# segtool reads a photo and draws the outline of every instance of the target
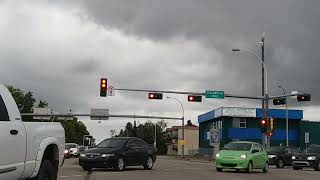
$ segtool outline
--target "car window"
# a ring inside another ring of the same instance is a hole
[[[260,152],[259,147],[258,148],[257,144],[255,144],[252,146],[252,150],[256,150]]]
[[[146,147],[147,145],[143,140],[137,139],[136,141],[137,147]]]
[[[318,147],[307,147],[306,150],[305,148],[303,152],[306,153],[320,153],[320,148]]]
[[[302,151],[298,148],[287,148],[289,149],[289,153],[300,153]]]
[[[133,139],[129,141],[127,145],[128,146],[133,147],[137,147],[137,144],[135,139]]]
[[[103,141],[99,144],[98,143],[97,148],[119,148],[123,147],[127,140],[125,139],[109,138],[111,139],[107,139]]]
[[[260,152],[264,151],[264,149],[262,145],[260,144],[258,144],[258,145]]]
[[[248,143],[234,142],[230,143],[228,143],[228,144],[224,146],[223,150],[229,150],[244,151],[249,151],[251,148],[252,144]]]
[[[0,97],[0,121],[9,121],[9,116],[7,110],[7,109],[1,96]]]

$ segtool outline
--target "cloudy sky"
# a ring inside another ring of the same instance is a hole
[[[36,98],[46,100],[55,111],[64,112],[71,108],[73,112],[87,113],[92,108],[109,108],[112,114],[129,114],[170,116],[181,117],[181,110],[176,101],[164,98],[161,102],[148,100],[146,93],[117,92],[115,97],[99,98],[99,81],[101,77],[107,77],[110,83],[117,88],[134,88],[204,92],[208,89],[225,91],[225,93],[257,96],[261,94],[261,66],[255,57],[246,53],[231,53],[232,48],[249,49],[261,55],[259,44],[262,33],[266,31],[265,58],[268,70],[269,91],[271,95],[281,94],[278,84],[284,86],[288,91],[311,92],[313,102],[297,103],[293,98],[290,102],[291,107],[304,110],[304,117],[308,120],[320,120],[320,88],[319,57],[317,53],[320,48],[320,10],[320,0],[220,0],[163,0],[159,1],[141,0],[120,1],[116,0],[81,0],[77,1],[49,0],[22,1],[16,0],[0,0],[0,83],[13,85],[24,90],[33,91]],[[223,106],[233,106],[256,107],[261,106],[259,101],[230,99],[220,100],[204,99],[202,103],[188,103],[186,96],[169,95],[181,99],[186,109],[186,118],[196,123],[198,114]],[[95,121],[83,120],[92,134],[99,140],[110,135],[110,129],[118,130],[124,127],[126,122],[135,119],[113,119],[99,124]],[[179,121],[168,121],[170,125],[179,125]],[[136,120],[142,124],[144,120]]]

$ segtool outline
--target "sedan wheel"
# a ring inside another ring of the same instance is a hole
[[[252,171],[253,167],[252,162],[249,162],[247,170],[248,173],[252,173]]]
[[[149,156],[143,166],[144,166],[144,169],[149,170],[151,170],[153,167],[153,160],[151,156]]]
[[[284,168],[284,163],[282,159],[279,159],[276,164],[276,167],[279,168]]]
[[[123,171],[125,169],[125,165],[124,161],[122,157],[119,157],[118,161],[117,159],[117,164],[115,165],[115,169],[119,171]]]
[[[314,168],[316,171],[320,171],[320,160],[318,160],[317,166]]]
[[[269,166],[268,162],[266,162],[264,168],[263,167],[263,172],[266,173],[268,172]]]

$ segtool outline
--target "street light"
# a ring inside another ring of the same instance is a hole
[[[263,80],[265,76],[264,86],[264,92],[265,96],[264,103],[262,103],[262,107],[264,111],[263,115],[263,119],[266,119],[267,117],[268,101],[268,91],[267,74],[267,70],[266,65],[261,57],[259,56],[255,53],[249,50],[243,50],[234,48],[234,49],[231,50],[234,52],[247,52],[253,55],[262,63],[264,71],[263,78],[262,78]],[[263,52],[264,52],[264,38],[263,36],[263,40],[261,45]],[[265,134],[264,139],[264,144],[266,144],[267,136]],[[264,53],[263,54],[262,52],[262,56],[264,56]]]
[[[288,114],[288,100],[286,95],[285,99],[286,97],[286,104],[285,102],[286,108],[286,145],[289,146],[289,140],[288,135],[289,129],[288,131],[289,127]],[[281,88],[283,92],[284,96],[286,93],[286,92],[284,88],[283,89],[282,85],[278,85],[278,88]]]
[[[182,119],[182,142],[183,140],[182,149],[182,158],[184,158],[184,109],[183,105],[179,99],[167,96],[167,99],[174,99],[181,105],[182,111],[182,116],[183,114]]]
[[[268,94],[268,88],[267,84],[268,86],[267,79],[267,70],[266,66],[264,62],[260,57],[261,56],[259,56],[255,53],[251,51],[247,50],[233,49],[231,50],[234,52],[247,52],[257,57],[258,61],[259,59],[262,64],[265,70],[265,94]]]

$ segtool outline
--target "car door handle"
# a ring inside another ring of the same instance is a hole
[[[18,130],[10,130],[10,134],[13,135],[17,135],[18,134]]]

